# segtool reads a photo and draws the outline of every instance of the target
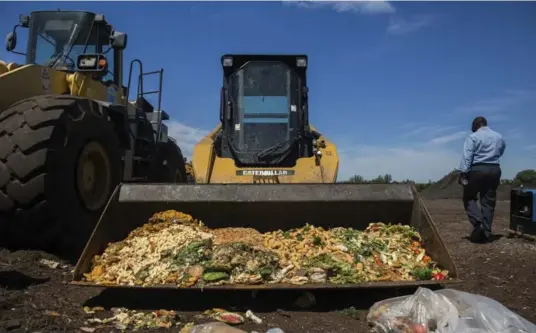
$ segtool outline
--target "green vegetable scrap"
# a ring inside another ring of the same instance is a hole
[[[357,283],[365,281],[365,276],[360,272],[356,270],[352,264],[341,260],[337,260],[333,257],[327,254],[321,254],[321,255],[308,259],[305,263],[304,267],[311,268],[318,268],[324,270],[327,274],[329,282],[336,284],[348,284]]]
[[[211,239],[206,239],[208,240],[195,241],[186,246],[178,251],[178,253],[174,256],[169,258],[172,262],[172,268],[176,268],[185,267],[193,265],[204,264],[210,260],[212,252],[211,247],[212,247],[212,243]]]
[[[222,280],[227,279],[229,278],[229,274],[225,272],[217,271],[213,271],[215,272],[207,272],[203,274],[203,280],[209,282],[214,282]]]
[[[277,266],[279,258],[275,254],[263,249],[254,247],[245,243],[237,242],[239,243],[229,243],[216,246],[213,253],[211,262],[206,266],[209,270],[231,272],[233,276],[241,273],[254,274],[259,274],[262,276],[268,276]]]
[[[429,280],[432,278],[433,270],[427,267],[423,267],[425,268],[418,268],[412,271],[412,275],[418,280]]]
[[[316,236],[314,237],[313,238],[313,244],[317,246],[323,246],[323,244],[322,239]]]

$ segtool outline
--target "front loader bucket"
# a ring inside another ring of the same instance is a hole
[[[444,269],[448,270],[451,278],[448,283],[458,282],[456,267],[437,230],[420,196],[412,185],[402,184],[207,184],[200,185],[187,184],[122,184],[117,187],[99,221],[80,258],[75,269],[73,283],[80,285],[94,285],[82,280],[83,274],[90,271],[92,258],[102,253],[109,243],[122,240],[134,229],[145,224],[154,213],[172,209],[190,214],[196,218],[202,220],[209,228],[232,227],[250,227],[262,232],[303,227],[305,223],[326,228],[347,227],[363,230],[372,222],[399,223],[413,226],[422,236],[427,254]],[[204,286],[203,289],[283,289],[351,288],[374,287],[394,287],[442,284],[446,281],[398,281],[394,282],[372,282],[350,285],[315,284],[295,285],[270,284],[266,285],[236,285]],[[113,286],[110,288],[123,288],[120,286]],[[142,288],[160,288],[164,286]]]

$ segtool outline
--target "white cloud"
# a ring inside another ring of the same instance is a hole
[[[441,145],[453,142],[467,136],[468,132],[463,130],[458,130],[461,128],[458,126],[444,126],[425,124],[415,124],[411,126],[402,126],[410,130],[406,132],[401,134],[401,138],[408,139],[418,139],[422,143],[426,142],[432,145]]]
[[[365,146],[349,147],[347,149],[339,148],[340,160],[339,180],[347,179],[357,173],[369,179],[380,174],[390,173],[396,181],[409,178],[421,181],[428,181],[428,179],[438,179],[457,166],[458,155],[445,149],[439,149],[435,146],[430,145],[418,148],[392,147],[379,147]],[[176,121],[167,122],[169,136],[176,139],[183,152],[184,156],[190,159],[196,143],[210,132],[205,129],[195,128]],[[340,147],[346,147],[343,143]]]
[[[376,14],[393,13],[396,11],[394,7],[389,2],[385,1],[336,1],[332,6],[335,11],[342,12],[349,12],[369,14]]]
[[[205,136],[210,132],[207,130],[192,127],[181,123],[177,121],[169,121],[165,124],[168,126],[168,135],[176,139],[179,146],[184,156],[190,159],[192,155],[195,144],[201,140]]]
[[[393,179],[398,181],[409,179],[419,182],[424,182],[438,180],[459,166],[462,148],[450,148],[439,145],[423,144],[407,146],[359,146],[348,149],[339,149],[340,161],[339,180],[345,180],[354,175],[360,175],[366,178],[370,179],[382,174],[391,174]],[[524,156],[517,154],[510,155],[507,151],[501,161],[502,177],[511,179],[521,170],[534,168],[536,164],[536,156],[528,154]],[[527,147],[536,151],[536,145]]]
[[[415,124],[408,125],[402,126],[408,129],[412,129],[402,135],[402,137],[406,138],[419,136],[420,137],[435,137],[440,135],[446,132],[457,128],[457,126],[441,126],[437,125]]]
[[[339,180],[344,180],[349,178],[353,175],[359,174],[368,179],[373,178],[381,174],[391,174],[394,180],[398,180],[411,179],[417,181],[426,182],[430,179],[437,180],[444,176],[458,166],[460,155],[450,150],[430,146],[398,147],[388,147],[360,146],[349,150],[343,150],[340,154],[340,161]]]
[[[509,119],[508,115],[501,113],[497,113],[499,114],[492,114],[485,118],[490,122],[502,122]]]
[[[414,15],[409,18],[394,16],[397,11],[395,7],[388,1],[302,1],[283,0],[284,5],[292,5],[303,8],[313,9],[329,7],[339,13],[350,13],[370,15],[390,14],[389,24],[387,28],[387,33],[395,35],[400,35],[416,31],[431,24],[434,20],[434,16],[425,14],[418,15]]]
[[[468,134],[466,131],[459,131],[454,133],[433,138],[430,142],[432,144],[445,144],[460,139],[464,137]]]
[[[410,19],[406,19],[401,17],[391,17],[387,32],[391,34],[400,35],[408,33],[413,32],[422,28],[428,26],[432,23],[433,19],[432,15],[413,15]]]
[[[504,139],[507,140],[516,140],[521,139],[524,135],[523,131],[518,128],[512,128],[504,133]]]
[[[461,147],[450,148],[446,143],[463,137],[467,132],[460,131],[452,134],[440,136],[425,143],[409,145],[371,146],[345,144],[344,142],[336,142],[339,148],[340,163],[338,180],[345,180],[354,175],[359,174],[366,178],[373,178],[381,174],[391,174],[394,180],[412,179],[416,181],[425,182],[429,180],[438,180],[459,166]],[[209,133],[209,130],[192,127],[176,121],[167,122],[169,135],[177,140],[183,152],[184,156],[190,158],[196,143]],[[529,157],[509,156],[508,151],[502,162],[503,178],[513,178],[517,172],[524,169],[533,168],[536,163],[536,157]],[[536,145],[524,147],[528,150],[536,150]]]
[[[531,90],[506,90],[499,96],[479,100],[456,108],[455,111],[463,113],[473,114],[473,115],[485,113],[490,113],[492,114],[487,118],[494,117],[496,121],[506,118],[501,112],[511,109],[521,103],[536,100],[536,92]]]
[[[380,14],[393,13],[396,11],[395,7],[386,1],[291,1],[287,0],[282,3],[290,5],[295,5],[302,8],[314,9],[328,6],[338,12],[348,12],[364,14]]]

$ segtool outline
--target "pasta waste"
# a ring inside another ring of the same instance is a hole
[[[349,284],[378,281],[448,280],[448,271],[442,270],[425,252],[420,234],[409,226],[380,223],[372,223],[363,231],[346,228],[325,229],[309,225],[286,231],[281,230],[262,234],[251,228],[223,228],[211,230],[200,221],[185,213],[170,210],[153,214],[148,223],[131,232],[125,240],[110,244],[103,253],[93,258],[91,271],[83,276],[85,281],[101,285],[149,286],[153,285],[172,284],[182,287],[200,286],[204,285],[282,283],[299,284],[316,283]]]

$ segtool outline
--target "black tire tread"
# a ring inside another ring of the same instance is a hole
[[[26,210],[33,200],[41,195],[44,189],[44,181],[46,156],[47,150],[44,148],[50,138],[55,125],[65,110],[76,101],[76,97],[70,97],[49,95],[34,97],[21,101],[2,113],[0,124],[0,138],[4,140],[0,146],[0,178],[11,178],[0,190],[2,194],[14,202],[14,208]],[[44,147],[38,150],[32,149],[34,147]]]
[[[83,98],[66,95],[44,95],[26,99],[17,103],[0,113],[0,227],[26,229],[21,232],[36,234],[27,240],[13,240],[16,242],[29,243],[31,247],[46,248],[51,241],[42,235],[46,233],[55,234],[61,226],[45,222],[46,216],[50,209],[46,199],[45,186],[47,155],[54,139],[53,132],[58,125],[68,117],[68,121],[73,122],[83,119],[84,112],[73,106],[78,101],[83,101],[84,105],[90,105],[86,112],[92,112],[98,117],[103,117],[102,113],[96,112],[98,108],[93,107],[93,103]],[[55,144],[65,145],[65,142],[55,142]],[[28,225],[23,226],[13,225],[25,223]]]

